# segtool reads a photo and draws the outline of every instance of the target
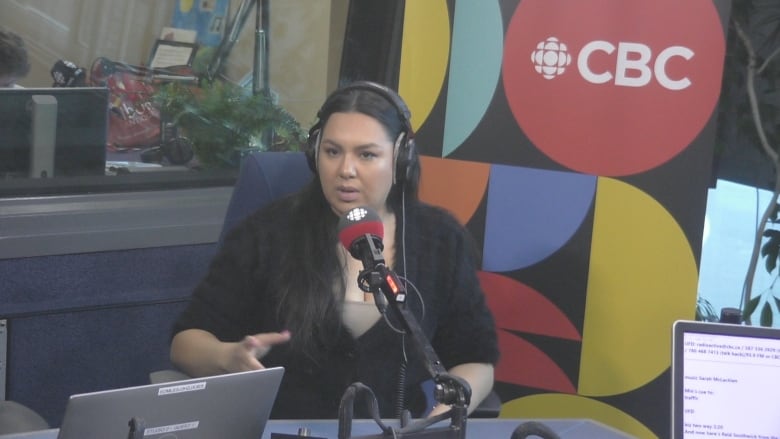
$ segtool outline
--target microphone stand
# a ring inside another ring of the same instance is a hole
[[[269,7],[268,0],[242,0],[233,18],[230,23],[228,32],[222,39],[206,69],[206,78],[212,82],[218,74],[224,61],[237,41],[240,33],[246,22],[253,5],[255,6],[255,26],[252,81],[252,94],[264,93],[270,97],[268,60],[269,46],[266,31],[269,26]]]
[[[379,311],[384,315],[388,309],[401,323],[412,344],[413,351],[423,360],[423,365],[435,384],[434,397],[438,403],[451,405],[450,411],[429,419],[420,420],[407,425],[402,425],[400,430],[393,431],[384,429],[384,433],[377,436],[360,436],[361,439],[376,438],[406,438],[465,439],[467,411],[471,396],[471,388],[466,381],[447,372],[413,314],[406,306],[406,289],[397,275],[385,265],[381,248],[378,248],[371,236],[367,234],[366,238],[370,247],[370,254],[362,255],[364,270],[359,273],[358,282],[361,289],[373,293]],[[349,420],[341,419],[339,425],[339,438],[348,438],[351,426],[344,422]],[[448,418],[452,421],[448,427],[440,427],[426,430],[426,426]],[[351,410],[347,414],[351,418]]]
[[[220,70],[224,61],[228,56],[238,39],[239,35],[247,20],[253,4],[255,8],[255,21],[254,44],[252,75],[252,95],[262,94],[269,98],[271,97],[269,78],[269,43],[266,31],[269,27],[269,0],[242,0],[233,18],[230,23],[228,32],[223,37],[205,72],[206,79],[210,82],[214,81]],[[261,134],[261,142],[267,149],[271,149],[273,140],[273,130],[265,129]]]

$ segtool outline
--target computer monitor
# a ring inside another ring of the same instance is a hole
[[[673,325],[672,380],[672,439],[688,439],[710,437],[751,438],[780,438],[780,411],[773,399],[780,391],[780,329],[763,327],[681,320]]]
[[[36,88],[0,89],[0,179],[61,176],[105,175],[106,148],[108,129],[108,92],[106,88],[82,87],[78,88]]]

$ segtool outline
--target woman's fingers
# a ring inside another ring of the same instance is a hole
[[[285,330],[277,333],[263,333],[245,337],[242,344],[251,354],[255,358],[260,359],[268,353],[273,346],[284,343],[290,340],[291,336],[290,332]]]

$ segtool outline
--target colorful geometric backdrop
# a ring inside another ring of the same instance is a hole
[[[694,318],[703,219],[711,168],[714,118],[725,51],[724,27],[730,8],[729,0],[449,0],[406,0],[399,89],[409,105],[423,160],[422,198],[450,209],[482,244],[481,281],[497,321],[502,358],[496,369],[496,389],[503,402],[502,417],[539,418],[592,418],[641,438],[669,437],[670,333],[673,320]]]

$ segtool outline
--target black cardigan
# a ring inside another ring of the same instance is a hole
[[[473,247],[465,230],[451,215],[441,209],[417,202],[413,207],[407,209],[406,228],[406,276],[420,292],[418,297],[410,287],[407,302],[446,369],[464,363],[496,363],[499,356],[494,322],[478,283]],[[295,232],[290,225],[291,198],[257,211],[229,234],[204,279],[196,288],[191,301],[174,326],[174,334],[185,329],[196,328],[209,331],[222,341],[238,341],[246,335],[285,329],[277,317],[272,274],[279,262],[274,252]],[[283,419],[304,418],[337,418],[340,400],[345,390],[351,383],[359,381],[371,388],[376,395],[382,418],[397,417],[400,366],[403,361],[402,337],[381,318],[372,328],[355,340],[344,327],[333,335],[333,342],[315,355],[320,361],[294,354],[284,345],[274,347],[261,361],[267,367],[284,366],[285,374],[272,414],[273,418]],[[409,361],[405,376],[405,406],[417,417],[425,411],[425,398],[418,384],[429,378],[407,342],[406,351]],[[367,417],[356,402],[355,417]],[[396,243],[402,243],[401,227],[396,227]],[[401,329],[401,323],[395,322],[393,326]],[[400,256],[401,245],[395,254]]]

